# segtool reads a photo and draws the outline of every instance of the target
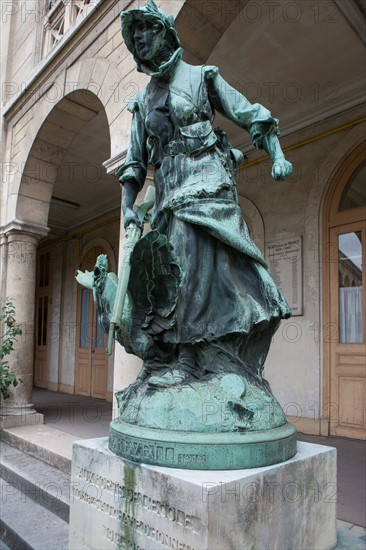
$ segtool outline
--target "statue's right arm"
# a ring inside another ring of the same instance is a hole
[[[139,185],[135,179],[131,178],[125,180],[123,185],[122,200],[122,207],[123,219],[124,227],[126,228],[132,223],[136,224],[140,229],[142,225],[136,213],[133,209],[134,204],[139,191]]]
[[[146,145],[147,135],[143,118],[141,114],[137,100],[134,100],[128,109],[133,112],[133,116],[131,130],[129,147],[127,153],[125,163],[118,169],[116,174],[123,188],[122,199],[122,209],[125,229],[131,223],[141,226],[140,222],[133,208],[137,196],[144,184],[146,176],[148,159]]]
[[[275,180],[283,179],[292,173],[292,164],[286,160],[278,139],[279,133],[278,124],[278,120],[272,116],[269,110],[259,103],[252,104],[247,98],[227,83],[220,75],[216,67],[210,67],[206,69],[206,77],[208,81],[208,90],[211,103],[213,107],[236,124],[249,132],[253,143],[257,148],[265,150],[268,154],[273,162],[272,175]]]

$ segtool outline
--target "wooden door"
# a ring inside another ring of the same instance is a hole
[[[329,434],[366,440],[366,272],[365,268],[366,248],[366,143],[363,143],[350,154],[336,175],[325,202],[324,234],[324,322],[323,326],[324,356],[324,385],[323,400],[329,427]]]
[[[106,344],[106,339],[98,318],[93,298],[92,291],[79,285],[78,288],[78,295],[77,312],[78,324],[76,354],[76,366],[75,389],[76,394],[105,399],[107,390],[108,358],[105,352]],[[92,271],[97,257],[105,251],[99,247],[95,247],[89,251],[84,260],[82,266],[82,270]]]
[[[330,229],[330,245],[335,254],[331,263],[330,283],[331,297],[331,340],[331,398],[333,405],[333,414],[330,420],[330,434],[334,435],[366,439],[366,380],[365,375],[366,353],[366,321],[365,317],[366,305],[366,272],[365,268],[366,246],[366,222],[361,222],[354,224],[349,224]]]

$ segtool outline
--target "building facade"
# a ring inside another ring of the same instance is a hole
[[[246,161],[238,175],[238,191],[244,215],[254,240],[265,254],[273,275],[293,308],[294,316],[279,327],[267,359],[265,375],[289,417],[306,433],[365,438],[366,417],[365,346],[366,279],[364,261],[366,250],[366,180],[365,55],[365,4],[362,0],[300,1],[226,0],[161,0],[157,5],[176,18],[176,28],[189,63],[216,65],[224,78],[253,102],[261,102],[280,120],[282,146],[295,171],[286,183],[271,180],[269,162],[262,151],[255,151],[244,131],[218,116],[216,122],[227,132],[231,143],[246,154]],[[148,81],[145,75],[138,73],[120,33],[120,11],[146,3],[121,0],[15,0],[2,2],[1,93],[2,170],[0,220],[0,300],[12,297],[23,332],[11,360],[13,369],[22,379],[7,407],[8,413],[32,413],[32,384],[53,390],[112,400],[114,392],[133,382],[141,364],[117,345],[113,358],[104,355],[105,341],[98,325],[90,291],[76,285],[75,269],[91,270],[99,253],[107,253],[110,271],[117,272],[118,259],[123,248],[124,233],[120,215],[121,190],[114,173],[123,162],[128,144],[131,119],[127,104]]]

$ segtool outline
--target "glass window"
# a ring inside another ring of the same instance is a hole
[[[38,308],[37,331],[37,346],[47,346],[47,338],[48,306],[48,296],[38,297]]]
[[[38,298],[38,314],[37,333],[37,345],[40,346],[42,345],[42,321],[43,301],[43,297]]]
[[[47,345],[47,333],[48,313],[48,297],[46,296],[44,297],[43,308],[43,324],[42,339],[42,343],[44,346]]]
[[[40,257],[39,277],[39,287],[43,287],[45,283],[44,278],[45,261],[45,257],[44,254],[41,254]]]
[[[79,15],[85,8],[86,6],[90,4],[90,0],[74,0],[73,3],[73,19],[76,19]]]
[[[105,336],[99,315],[97,316],[96,329],[96,348],[100,349],[105,347]]]
[[[339,211],[342,211],[363,206],[366,205],[366,161],[362,163],[352,175],[343,193],[341,198],[339,207]]]
[[[81,298],[80,321],[80,334],[79,347],[85,349],[89,347],[89,333],[90,325],[89,321],[90,315],[90,290],[85,288],[81,290]]]
[[[361,232],[353,232],[340,235],[338,239],[339,269],[339,339],[341,343],[363,343],[362,286],[362,245]]]
[[[49,285],[50,267],[50,252],[47,252],[45,255],[45,268],[44,281],[44,285],[47,286]]]
[[[49,285],[50,281],[50,252],[45,252],[47,253],[41,253],[39,259],[39,288],[47,287]]]
[[[46,31],[44,47],[44,55],[48,54],[50,50],[60,42],[70,27],[79,17],[89,5],[95,5],[99,0],[48,0],[45,21],[45,29]]]

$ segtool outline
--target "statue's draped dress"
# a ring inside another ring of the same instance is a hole
[[[129,105],[133,117],[130,143],[125,164],[120,171],[122,182],[134,177],[141,189],[144,184],[148,165],[153,165],[156,200],[152,216],[152,227],[167,238],[173,248],[172,252],[180,269],[180,281],[165,323],[159,323],[160,329],[152,329],[155,313],[150,309],[149,314],[140,328],[151,336],[150,343],[154,341],[155,351],[185,344],[192,345],[203,351],[204,371],[235,370],[241,365],[259,377],[270,341],[281,319],[290,317],[289,305],[274,284],[261,253],[252,240],[241,214],[236,191],[234,156],[215,140],[211,125],[216,110],[250,133],[254,145],[261,147],[264,136],[270,133],[278,133],[278,121],[261,105],[251,103],[223,80],[215,66],[191,66],[182,61],[176,51],[162,76],[157,73]],[[189,127],[200,122],[202,151],[191,155],[179,148],[179,141],[185,142],[184,147],[190,147],[189,142],[197,144]],[[133,276],[130,286],[131,297],[138,303],[141,287]],[[141,311],[134,317],[141,320]],[[164,285],[164,277],[160,277],[160,284]],[[228,359],[223,364],[222,354]],[[145,356],[152,356],[151,349]],[[221,360],[216,356],[220,350]]]

